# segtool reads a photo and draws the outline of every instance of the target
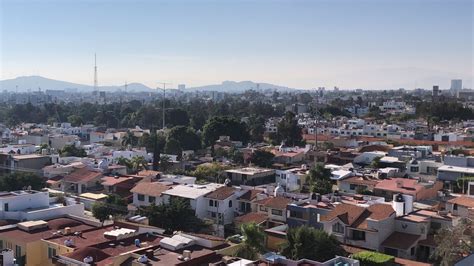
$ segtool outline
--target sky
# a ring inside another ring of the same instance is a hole
[[[265,82],[297,88],[309,89],[322,86],[347,88],[388,89],[424,87],[429,88],[435,84],[448,89],[450,79],[462,78],[466,87],[472,87],[474,64],[473,0],[321,0],[305,1],[299,0],[277,1],[256,0],[250,1],[203,0],[199,1],[65,0],[0,0],[0,80],[20,76],[37,75],[76,83],[93,84],[94,53],[97,53],[99,85],[119,85],[128,82],[140,82],[151,87],[157,87],[159,82],[170,82],[174,86],[185,83],[187,87],[221,83],[226,80]]]

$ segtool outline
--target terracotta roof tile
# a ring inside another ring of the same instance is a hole
[[[206,195],[205,197],[207,198],[219,200],[223,200],[228,198],[234,194],[235,188],[227,186],[222,186],[224,187],[220,187]]]
[[[420,237],[420,235],[417,235],[399,232],[393,232],[389,237],[382,242],[381,246],[383,246],[397,249],[402,250],[407,250],[416,244],[418,240]]]
[[[474,198],[469,197],[465,196],[461,196],[449,200],[448,202],[450,203],[459,205],[464,206],[470,208],[474,208]]]
[[[286,209],[286,206],[293,201],[291,199],[283,197],[271,197],[260,200],[256,201],[257,204],[263,205],[270,208],[277,209]]]
[[[171,188],[172,188],[172,186],[163,184],[158,182],[139,182],[131,191],[132,193],[136,193],[150,196],[159,197],[161,196],[161,194]]]
[[[259,224],[267,220],[268,218],[267,214],[259,212],[252,212],[239,216],[234,219],[235,224],[249,223],[253,222],[257,224]]]
[[[89,182],[93,180],[102,176],[102,173],[90,170],[86,168],[81,168],[77,170],[76,170],[70,174],[65,176],[63,180],[67,182],[72,182],[76,183],[83,182]]]

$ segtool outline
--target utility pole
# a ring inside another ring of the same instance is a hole
[[[316,165],[318,161],[317,157],[318,145],[318,114],[319,96],[319,91],[317,91],[316,96],[315,116],[314,135],[315,142],[314,147],[314,163],[316,167]]]
[[[163,121],[162,120],[163,126],[162,124],[162,129],[165,129],[165,110],[166,94],[166,85],[171,85],[172,83],[161,82],[161,83],[163,86],[162,91],[163,89],[163,96],[162,113],[162,119]]]
[[[98,80],[97,65],[96,54],[94,54],[94,93],[98,94]]]

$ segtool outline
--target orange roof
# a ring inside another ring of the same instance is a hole
[[[277,209],[286,209],[286,206],[293,201],[291,199],[283,197],[271,197],[260,200],[256,201],[257,204],[263,205],[270,208]]]
[[[158,182],[139,182],[133,189],[129,190],[133,193],[136,193],[151,196],[157,197],[161,196],[162,192],[164,192],[169,189],[173,187],[172,186],[163,184]]]
[[[211,192],[205,196],[207,198],[219,200],[223,200],[226,199],[234,194],[235,188],[227,186],[222,186],[224,187],[219,187],[219,188]]]
[[[395,212],[391,206],[387,204],[374,204],[366,208],[354,205],[348,204],[342,203],[344,204],[339,204],[331,211],[327,214],[321,217],[321,221],[330,221],[336,218],[338,218],[345,224],[355,228],[363,229],[367,229],[367,219],[380,220],[385,219],[389,217]]]
[[[111,186],[119,184],[119,183],[127,181],[133,179],[132,177],[120,177],[110,176],[106,176],[101,179],[102,181],[102,185],[107,186]]]
[[[424,186],[419,184],[417,180],[413,179],[403,178],[391,178],[389,179],[385,179],[380,181],[376,184],[375,189],[385,190],[395,192],[399,192],[404,194],[415,195],[424,188]],[[396,186],[398,181],[401,185],[401,187]]]
[[[470,208],[474,208],[474,198],[469,197],[465,196],[461,196],[449,200],[448,202],[450,203],[459,205],[464,206]]]
[[[88,168],[81,168],[76,170],[68,175],[65,176],[63,180],[67,182],[80,183],[82,183],[89,182],[102,176],[102,173],[87,169]]]
[[[249,212],[249,213],[239,216],[234,219],[234,221],[236,224],[243,223],[249,223],[253,222],[257,224],[259,224],[267,220],[268,218],[267,214],[259,212]]]
[[[418,240],[420,237],[420,235],[417,235],[399,232],[393,232],[389,237],[383,241],[381,245],[387,247],[393,248],[401,250],[407,250],[416,244]]]

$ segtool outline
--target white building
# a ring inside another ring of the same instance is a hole
[[[29,190],[19,190],[21,191],[0,192],[0,219],[7,219],[23,221],[24,220],[37,220],[50,219],[69,214],[77,216],[84,216],[84,204],[78,204],[72,200],[66,200],[66,204],[55,202],[56,198],[49,197],[49,192]]]
[[[164,202],[168,203],[171,198],[180,198],[188,200],[192,209],[194,210],[197,217],[202,219],[207,217],[208,205],[208,201],[205,197],[206,194],[210,193],[223,186],[222,184],[210,183],[211,184],[201,185],[192,184],[188,185],[178,185],[166,191],[162,192]]]

